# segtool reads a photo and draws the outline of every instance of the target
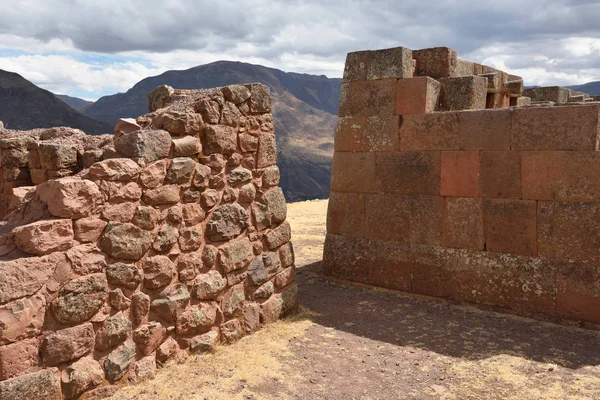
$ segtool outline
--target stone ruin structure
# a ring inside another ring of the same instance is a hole
[[[444,47],[413,51],[402,47],[384,50],[354,52],[347,56],[340,100],[324,256],[324,274],[329,278],[477,304],[490,308],[558,321],[574,321],[594,329],[600,327],[600,200],[599,103],[563,88],[540,88],[523,91],[523,79],[490,67],[459,59],[455,51]]]
[[[286,215],[286,204],[279,182],[270,92],[263,84],[250,84],[205,91],[174,90],[163,85],[149,95],[150,113],[137,119],[120,119],[115,128],[115,135],[91,136],[67,127],[24,132],[0,130],[1,189],[0,222],[0,399],[74,399],[83,394],[102,396],[116,389],[111,383],[137,382],[154,375],[156,366],[189,353],[211,351],[218,342],[232,342],[296,308],[294,257]]]

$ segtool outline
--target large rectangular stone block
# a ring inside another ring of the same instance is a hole
[[[475,75],[474,72],[474,63],[470,61],[458,58],[457,57],[457,61],[455,69],[455,76],[459,77],[464,76],[468,76]]]
[[[441,86],[440,97],[440,110],[448,111],[459,110],[473,110],[486,108],[487,91],[488,79],[478,76],[466,76],[464,77],[452,77],[440,79]]]
[[[597,263],[587,263],[565,262],[558,271],[557,277],[556,298],[556,312],[559,316],[570,319],[589,321],[593,323],[600,324],[600,270]]]
[[[536,217],[536,202],[531,200],[507,199],[484,199],[483,203],[486,249],[491,252],[533,256],[537,256]]]
[[[399,196],[395,194],[367,194],[365,197],[365,228],[366,238],[374,240],[393,241],[404,243],[409,243],[409,237],[410,198],[406,196]]]
[[[334,150],[337,152],[359,152],[364,151],[364,133],[366,122],[366,116],[358,116],[356,117],[339,117],[337,121],[334,140]]]
[[[483,208],[481,199],[477,198],[449,198],[446,198],[446,207],[442,239],[443,246],[453,248],[477,250],[483,250],[485,241],[484,234]]]
[[[569,89],[557,86],[547,87],[529,88],[523,90],[523,95],[528,97],[535,101],[552,101],[556,103],[567,103],[569,98]]]
[[[436,47],[432,48],[422,49],[413,51],[412,55],[416,62],[415,76],[428,76],[436,79],[446,77],[456,76],[457,55],[456,51],[447,47]]]
[[[331,192],[328,203],[327,218],[327,232],[350,237],[364,237],[365,227],[365,195],[361,193],[345,193]]]
[[[597,175],[600,170],[600,153],[592,151],[587,152],[559,151],[535,151],[531,152],[522,152],[521,158],[522,168],[522,190],[524,198],[538,200],[579,201],[585,201],[596,202],[600,201],[600,180]]]
[[[383,79],[379,80],[372,80],[344,82],[341,89],[339,109],[338,113],[339,117],[354,116],[387,115],[393,115],[395,110],[396,95],[397,87],[397,79]]]
[[[510,150],[512,109],[500,109],[498,110],[478,110],[466,111],[458,113],[458,117],[460,145],[460,149],[471,150]]]
[[[367,70],[366,79],[369,80],[374,80],[394,78],[411,78],[413,75],[412,58],[412,50],[404,47],[397,47],[372,51],[370,52],[371,59]]]
[[[440,194],[443,196],[468,197],[477,197],[479,185],[479,151],[441,151],[441,181]]]
[[[325,238],[323,260],[323,274],[329,277],[353,281],[362,283],[366,283],[369,265],[366,256],[369,250],[369,241],[365,239],[345,237],[328,233]]]
[[[399,130],[399,116],[371,116],[366,118],[366,123],[364,133],[364,150],[372,152],[383,151],[392,151],[399,150],[400,145]]]
[[[411,247],[413,262],[411,269],[412,279],[412,289],[414,293],[445,298],[456,298],[459,281],[456,271],[456,250],[437,246],[412,244]]]
[[[368,266],[367,284],[373,285],[390,289],[403,291],[407,292],[411,292],[411,278],[412,254],[409,244],[401,243],[376,241],[370,240],[368,243],[368,249],[366,255]]]
[[[400,115],[407,114],[415,114],[426,113],[435,111],[438,105],[441,85],[439,82],[432,78],[425,76],[406,79],[400,79],[398,82],[398,89],[396,97],[396,104],[395,113]]]
[[[422,195],[431,195],[435,196],[439,195],[440,187],[440,152],[430,151],[424,151],[418,152],[385,152],[377,153],[376,166],[376,191],[380,193],[393,194]]]
[[[364,193],[376,191],[376,177],[375,173],[376,167],[376,153],[352,153],[336,152],[334,154],[332,168],[332,181],[331,190],[339,192],[355,192]]]
[[[599,105],[585,105],[582,106],[544,107],[522,108],[513,109],[512,128],[512,150],[596,150],[599,127]]]
[[[459,150],[459,130],[458,113],[452,112],[416,114],[409,114],[401,116],[400,135],[400,150]]]
[[[437,245],[441,245],[441,239],[442,235],[445,206],[445,198],[438,196],[410,196],[409,238],[411,243]]]
[[[563,260],[600,261],[600,218],[600,203],[572,203],[552,201],[538,201],[538,252],[539,256],[552,259]]]
[[[482,197],[494,198],[498,197],[511,198],[509,197],[521,198],[521,153],[514,151],[482,151],[480,154],[480,169],[479,192]]]

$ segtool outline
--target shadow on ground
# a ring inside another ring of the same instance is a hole
[[[473,307],[417,299],[394,293],[331,283],[322,278],[321,263],[317,262],[298,268],[298,282],[300,290],[300,304],[317,314],[312,320],[317,324],[393,345],[428,350],[442,355],[470,360],[478,360],[504,354],[544,363],[554,364],[571,369],[600,365],[600,334],[594,331],[558,325],[511,315],[479,310]]]

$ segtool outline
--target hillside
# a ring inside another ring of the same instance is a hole
[[[72,108],[78,111],[83,113],[86,109],[94,103],[92,101],[88,101],[80,98],[68,96],[69,95],[63,95],[55,94],[55,96]]]
[[[0,70],[0,120],[4,122],[5,127],[12,129],[29,130],[27,129],[61,126],[67,126],[83,130],[90,134],[97,134],[113,132],[111,125],[93,119],[80,113],[63,102],[50,92],[38,87],[16,73]]]
[[[178,89],[196,89],[218,87],[238,83],[260,82],[267,85],[271,88],[273,99],[273,109],[279,153],[279,163],[281,170],[281,184],[288,200],[293,201],[328,197],[329,192],[331,161],[333,150],[333,138],[339,95],[340,79],[331,79],[324,76],[290,73],[267,67],[238,62],[220,61],[180,71],[168,71],[158,76],[143,79],[126,92],[103,97],[85,110],[86,116],[112,124],[120,117],[136,117],[147,112],[147,94],[159,85],[165,84]]]
[[[586,93],[590,95],[596,96],[600,95],[600,81],[597,81],[593,82],[589,82],[581,85],[567,86],[568,88]]]

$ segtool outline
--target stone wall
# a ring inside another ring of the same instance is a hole
[[[56,399],[77,397],[85,392],[100,396],[113,391],[112,383],[136,382],[153,376],[157,366],[190,353],[211,351],[218,342],[232,342],[293,310],[296,305],[294,258],[284,196],[280,188],[269,88],[258,83],[205,91],[174,90],[164,85],[149,94],[150,113],[135,120],[121,119],[115,127],[115,135],[90,136],[67,127],[23,132],[0,130],[1,189],[0,258],[0,397],[4,400],[30,398]]]
[[[462,72],[456,66],[460,64],[453,49],[440,48],[415,51],[401,48],[348,54],[336,133],[323,271],[328,277],[424,295],[453,299],[544,318],[579,321],[591,327],[600,325],[600,193],[598,140],[600,103],[581,102],[566,106],[510,106],[532,104],[521,96],[522,81],[501,71],[479,74],[491,68],[467,62]]]

